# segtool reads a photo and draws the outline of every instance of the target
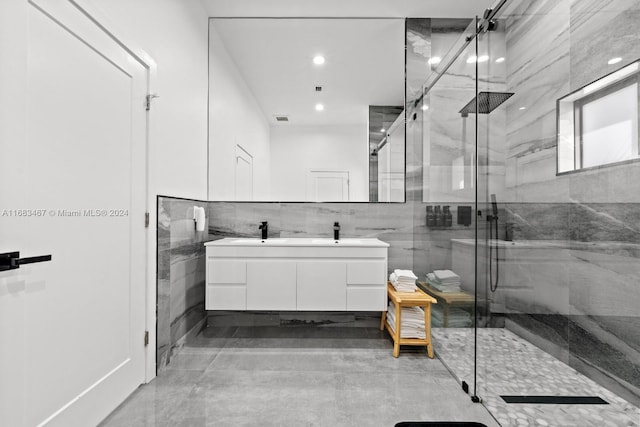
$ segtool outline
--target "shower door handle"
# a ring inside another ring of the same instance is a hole
[[[46,255],[30,257],[20,258],[20,251],[10,252],[0,254],[0,271],[10,270],[19,268],[22,265],[42,262],[51,261],[52,257],[51,255]]]

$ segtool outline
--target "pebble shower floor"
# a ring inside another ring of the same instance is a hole
[[[485,406],[502,426],[609,427],[640,427],[640,408],[633,405],[517,335],[503,328],[478,329],[478,394],[483,400]],[[469,383],[473,378],[473,328],[434,328],[432,332],[435,350],[438,356],[458,379],[464,379]],[[506,404],[499,395],[600,396],[610,405]]]

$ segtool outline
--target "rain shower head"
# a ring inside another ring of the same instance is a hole
[[[515,93],[503,92],[479,92],[477,97],[478,103],[478,114],[489,114],[500,105],[512,96]],[[467,117],[469,113],[476,113],[476,99],[475,97],[464,106],[459,112],[463,117]]]

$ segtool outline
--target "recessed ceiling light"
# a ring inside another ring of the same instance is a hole
[[[319,103],[315,105],[315,110],[318,111],[323,111],[324,109],[324,105]]]
[[[523,107],[525,106],[521,107],[520,106],[519,110],[526,110],[527,107]]]
[[[479,57],[478,58],[478,62],[480,63],[488,61],[489,57],[488,55],[483,55]]]
[[[504,57],[500,57],[496,59],[495,62],[497,63],[501,63],[505,61],[505,58]]]
[[[425,111],[429,109],[429,106],[426,104],[425,103],[422,107],[422,110],[426,110]]]
[[[381,132],[386,132],[386,129],[385,128],[381,128],[380,131]]]
[[[470,64],[471,63],[475,63],[477,59],[477,58],[474,54],[474,56],[469,57],[466,62]]]
[[[436,65],[440,63],[442,58],[437,56],[434,56],[428,60],[428,63],[432,65]]]
[[[608,62],[609,65],[613,65],[622,61],[622,58],[620,57],[617,57],[610,59]]]
[[[313,59],[314,64],[319,65],[321,65],[325,63],[325,59],[324,56],[320,55],[316,55]]]

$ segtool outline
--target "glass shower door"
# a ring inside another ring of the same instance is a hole
[[[475,67],[469,60],[475,53],[475,45],[467,42],[475,33],[475,20],[431,20],[431,58],[439,58],[439,63],[432,63],[432,77],[423,87],[423,96],[418,99],[414,110],[422,123],[422,202],[416,215],[428,238],[425,242],[417,242],[426,259],[425,270],[417,272],[430,293],[437,295],[438,301],[432,308],[432,334],[438,356],[470,394],[475,394],[475,336],[474,332],[475,256],[475,202],[476,196],[475,169],[476,143],[475,138],[476,116],[463,108],[476,96]],[[445,286],[437,280],[426,279],[427,273],[431,274],[437,270],[451,270],[460,277],[459,289],[456,285]],[[421,257],[414,265],[425,264]]]
[[[640,168],[636,160],[590,168],[581,151],[586,132],[600,124],[602,134],[607,132],[600,118],[590,121],[582,106],[609,96],[626,82],[607,88],[640,54],[640,47],[631,55],[616,40],[640,37],[625,26],[640,9],[637,5],[586,2],[579,0],[507,0],[490,23],[485,20],[477,36],[477,147],[478,199],[477,270],[478,319],[476,361],[478,395],[501,425],[636,425],[639,421],[638,341],[636,331],[638,290],[628,285],[630,279],[636,283],[640,268],[636,251],[640,239],[635,231],[640,193],[622,183],[636,181]],[[574,168],[569,172],[558,169],[560,142],[570,141]],[[623,123],[626,115],[607,111],[612,123]],[[613,150],[611,142],[605,139],[600,149]],[[561,103],[572,103],[563,115]],[[598,129],[587,136],[597,140]]]

